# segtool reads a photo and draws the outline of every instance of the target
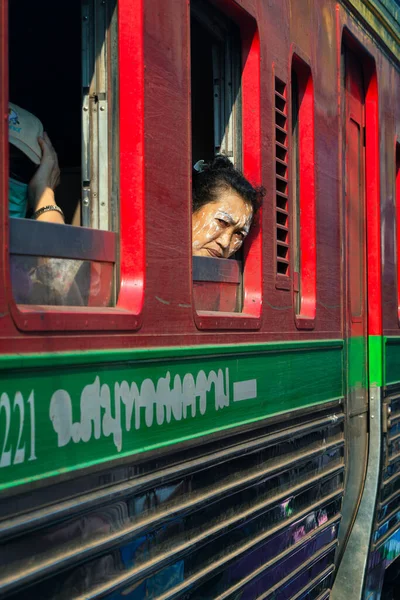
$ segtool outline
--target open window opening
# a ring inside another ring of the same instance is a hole
[[[192,160],[195,165],[199,161],[212,162],[215,156],[222,154],[230,160],[237,169],[242,170],[242,155],[241,56],[241,39],[239,29],[231,20],[208,3],[201,0],[192,0],[191,5],[191,90],[192,112]],[[218,247],[208,256],[193,256],[193,282],[194,298],[196,309],[204,311],[241,312],[243,303],[242,283],[243,277],[243,254],[241,248],[229,258],[214,257],[218,252]]]
[[[292,248],[293,282],[296,325],[301,328],[308,328],[313,327],[316,313],[316,211],[314,157],[314,96],[312,75],[309,66],[301,59],[297,55],[293,55],[291,80],[292,118],[292,151],[291,172],[292,194]]]
[[[117,0],[72,0],[55,4],[47,0],[33,3],[28,0],[9,2],[9,127],[10,171],[9,200],[10,228],[10,268],[14,300],[21,305],[47,305],[103,307],[114,305],[116,300],[115,270],[118,221],[118,103]],[[43,130],[47,132],[58,158],[61,182],[46,199],[32,184],[32,177],[39,172],[45,151],[37,143],[38,134],[43,136]]]

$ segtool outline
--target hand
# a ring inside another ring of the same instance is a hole
[[[45,131],[43,138],[39,137],[38,142],[42,151],[42,156],[40,164],[35,174],[29,184],[29,195],[33,205],[33,209],[37,210],[42,203],[41,200],[44,195],[48,196],[52,195],[54,204],[54,190],[59,183],[60,177],[60,172],[57,155],[48,135]]]

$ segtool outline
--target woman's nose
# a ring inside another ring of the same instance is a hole
[[[227,230],[220,234],[220,235],[216,241],[220,246],[221,248],[226,249],[230,246],[231,237],[231,233]]]

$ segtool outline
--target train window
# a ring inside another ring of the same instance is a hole
[[[241,48],[240,32],[234,23],[206,2],[196,0],[191,2],[191,89],[192,111],[192,158],[198,171],[204,163],[210,164],[216,155],[223,154],[240,170],[241,164]],[[242,308],[242,257],[240,251],[231,256],[216,243],[214,248],[209,249],[209,256],[200,252],[193,256],[193,286],[196,310],[231,312],[240,312]],[[208,221],[204,225],[204,229],[211,227]],[[237,237],[245,234],[238,232]],[[194,246],[198,243],[192,239]]]
[[[194,164],[200,160],[209,160],[219,153],[228,156],[237,167],[241,167],[241,91],[240,87],[241,71],[241,43],[239,30],[231,20],[202,0],[192,0],[191,5],[191,89],[192,111],[192,156]]]
[[[293,224],[292,239],[293,289],[294,287],[296,323],[299,328],[308,328],[313,326],[316,310],[316,225],[314,155],[314,103],[313,82],[309,66],[301,59],[297,55],[293,55],[291,79],[292,119],[292,150],[291,173],[292,195],[292,218]]]
[[[105,307],[115,304],[115,269],[118,222],[118,157],[117,0],[73,0],[57,4],[57,19],[54,18],[54,3],[49,0],[33,3],[28,0],[17,0],[9,3],[9,159],[10,163],[9,204],[10,226],[10,269],[14,299],[18,304]],[[60,171],[60,184],[56,187],[57,172],[49,138],[57,155]],[[45,140],[38,144],[38,134]]]
[[[397,245],[397,292],[398,314],[398,322],[400,327],[400,142],[396,142],[395,171],[395,185],[396,219]]]

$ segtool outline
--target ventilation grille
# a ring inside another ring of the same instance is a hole
[[[0,553],[0,595],[16,599],[37,598],[44,600],[61,600],[126,597],[130,599],[191,600],[249,598],[328,599],[334,562],[343,490],[344,451],[343,414],[339,404],[252,431],[242,432],[144,463],[139,474],[126,481],[44,507],[3,523],[0,532],[3,537]],[[114,480],[110,469],[109,482]]]
[[[289,272],[289,225],[288,202],[288,159],[287,136],[287,113],[286,84],[279,79],[275,77],[275,161],[276,183],[276,271],[278,275],[288,276]]]

